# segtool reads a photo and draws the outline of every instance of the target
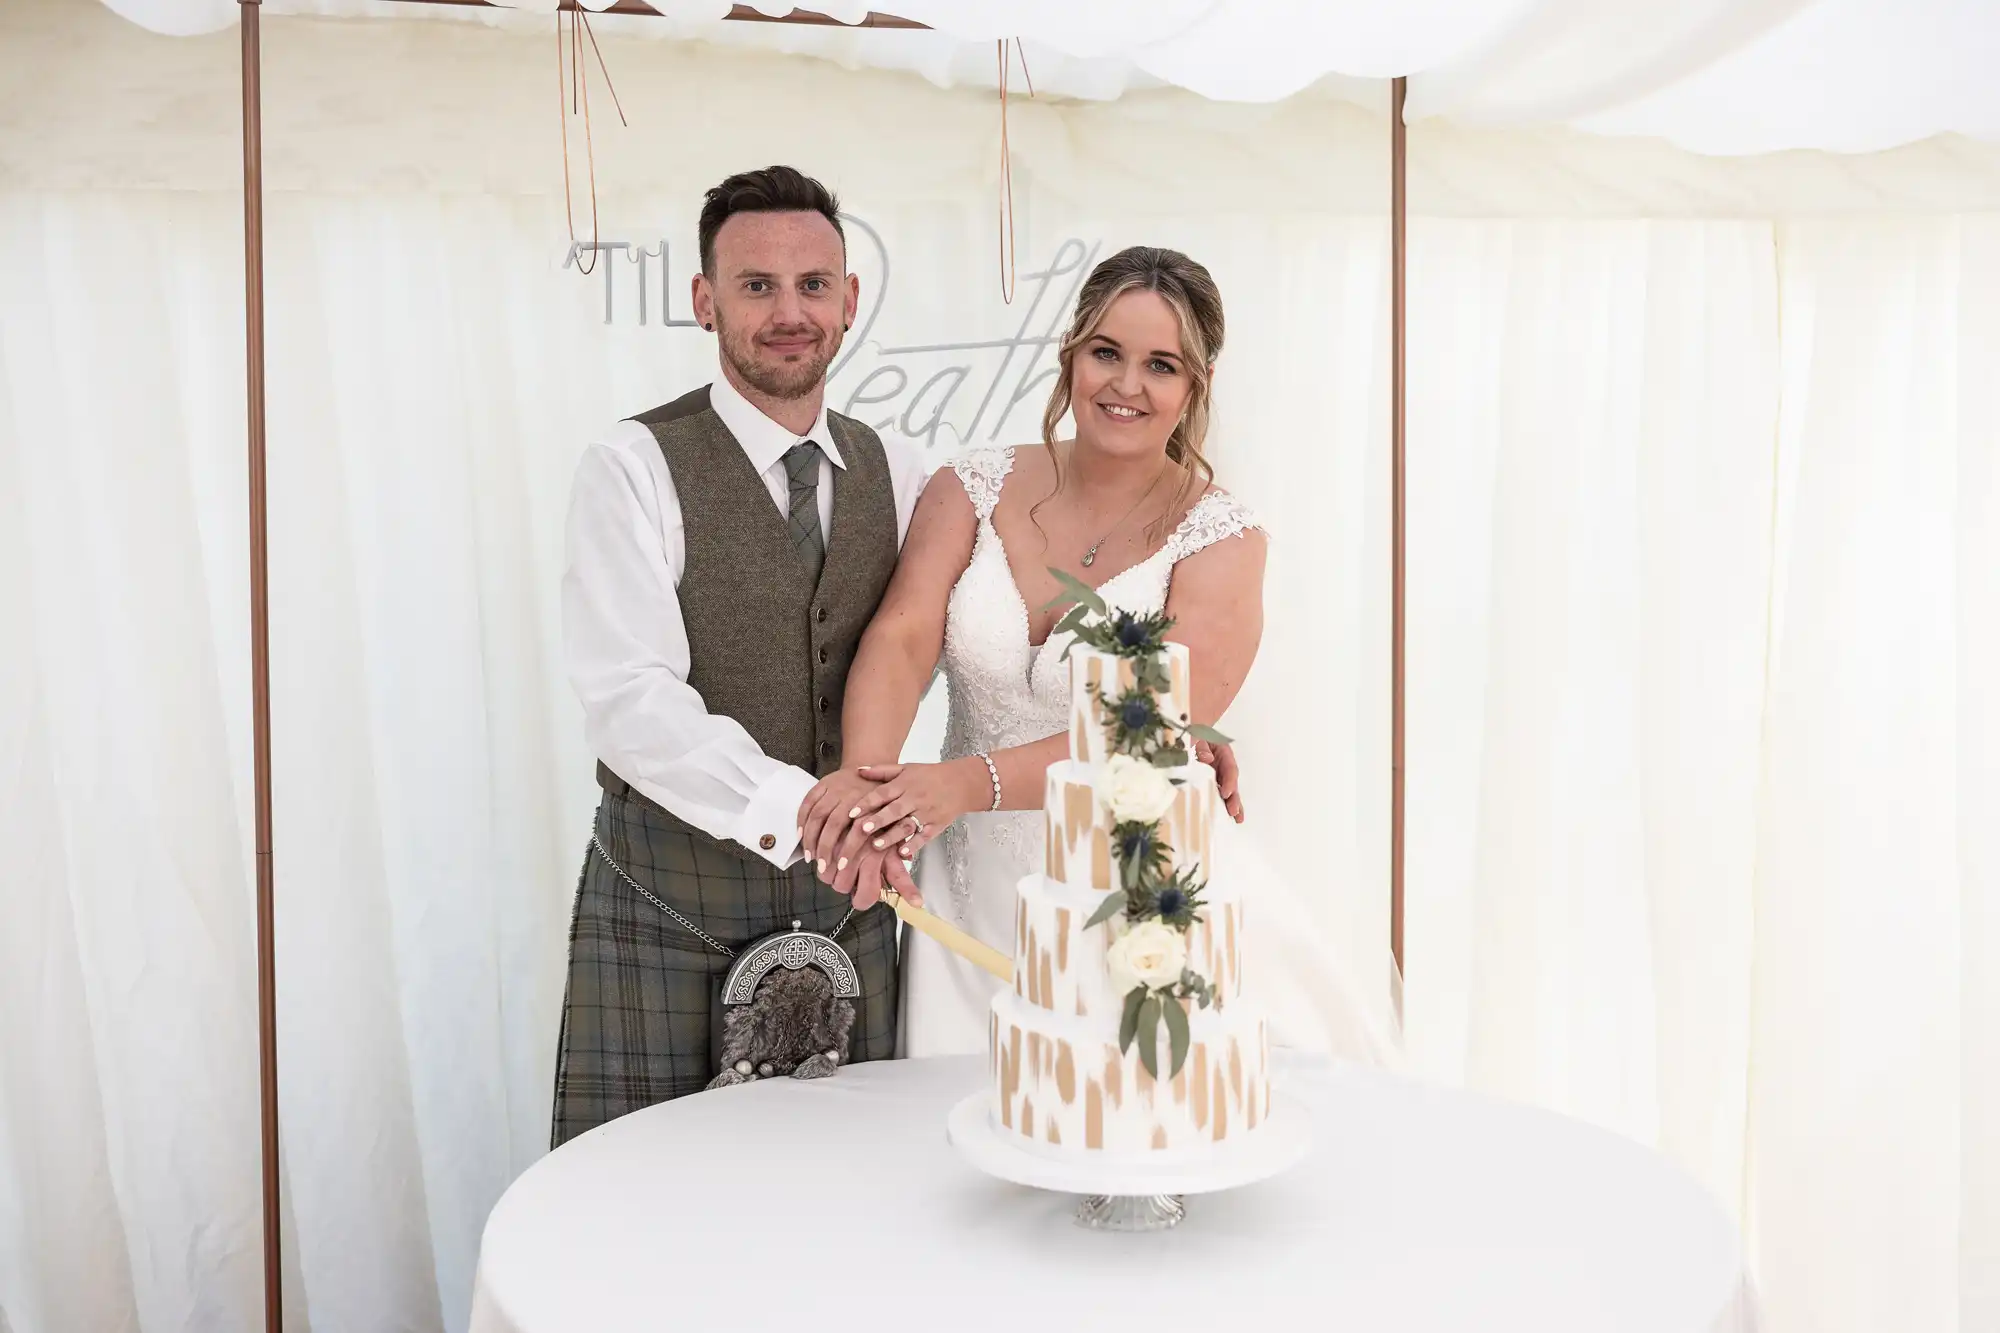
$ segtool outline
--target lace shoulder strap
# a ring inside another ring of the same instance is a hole
[[[1263,530],[1254,513],[1246,506],[1225,491],[1216,489],[1203,496],[1187,513],[1164,547],[1172,562],[1178,562],[1223,539],[1235,536],[1249,529]]]
[[[1004,480],[1010,472],[1014,461],[1014,448],[976,448],[961,455],[953,461],[952,466],[973,505],[977,518],[982,521],[990,520],[998,502]]]

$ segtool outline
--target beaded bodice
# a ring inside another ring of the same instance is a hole
[[[950,700],[943,756],[948,759],[1026,744],[1067,729],[1070,699],[1068,669],[1062,655],[1071,635],[1053,635],[1039,646],[1030,641],[1029,615],[992,517],[1016,453],[1012,448],[974,450],[952,464],[976,512],[977,528],[972,554],[949,598],[942,655]],[[1216,542],[1258,525],[1250,511],[1226,492],[1214,489],[1197,501],[1159,550],[1101,584],[1097,590],[1107,603],[1138,615],[1164,608],[1175,563]],[[945,830],[940,840],[950,865],[954,900],[969,893],[968,858],[973,837],[991,833],[994,854],[1018,863],[1018,876],[1041,868],[1043,831],[1040,811],[1009,811],[961,820]],[[962,917],[962,900],[951,909]]]

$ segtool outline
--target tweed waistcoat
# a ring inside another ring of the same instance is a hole
[[[677,591],[690,651],[689,681],[710,712],[734,718],[770,757],[822,776],[840,767],[842,698],[855,649],[886,588],[898,557],[897,515],[887,458],[878,436],[863,424],[832,412],[826,417],[844,466],[834,468],[831,526],[817,583],[812,579],[764,482],[712,407],[707,386],[635,418],[650,429],[663,453],[680,503],[686,556]]]

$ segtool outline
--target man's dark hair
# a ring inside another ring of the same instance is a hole
[[[715,238],[724,223],[732,214],[758,212],[816,212],[827,218],[844,241],[837,197],[821,183],[789,166],[775,165],[763,169],[735,174],[707,191],[697,227],[702,271],[713,279]]]

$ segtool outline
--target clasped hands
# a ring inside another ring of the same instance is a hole
[[[984,761],[975,756],[937,763],[865,765],[840,770],[817,783],[802,802],[798,815],[802,850],[819,878],[840,893],[853,895],[856,910],[866,910],[878,903],[886,886],[918,906],[923,899],[908,866],[919,850],[962,815],[992,808],[992,780]],[[1240,824],[1244,817],[1235,756],[1230,746],[1198,741],[1195,758],[1215,769],[1218,791],[1229,815]]]
[[[798,814],[802,849],[818,877],[839,892],[853,895],[857,911],[874,906],[886,885],[916,905],[922,898],[907,865],[919,850],[954,820],[973,810],[990,808],[992,790],[984,762],[974,757],[940,763],[861,766],[843,769],[821,780],[805,797]]]

